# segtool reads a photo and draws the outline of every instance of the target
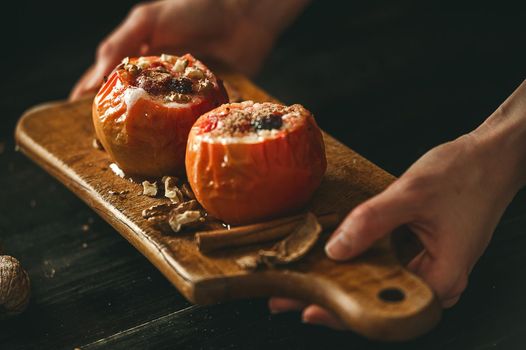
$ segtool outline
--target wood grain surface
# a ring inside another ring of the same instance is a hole
[[[252,272],[245,271],[235,263],[236,259],[260,247],[248,247],[207,255],[199,254],[192,234],[167,235],[154,230],[141,215],[142,210],[163,200],[142,196],[140,184],[116,176],[109,167],[110,161],[105,152],[92,148],[93,132],[91,121],[91,98],[73,103],[62,102],[38,106],[28,111],[19,122],[16,131],[17,142],[23,152],[57,178],[95,210],[156,266],[179,290],[186,298],[195,303],[205,304],[238,298],[275,295],[293,297],[324,306],[336,314],[348,327],[365,336],[381,340],[402,340],[415,337],[431,329],[440,319],[440,308],[431,290],[419,279],[408,272],[399,264],[387,239],[382,241],[361,257],[350,262],[338,263],[328,260],[323,251],[326,235],[306,258],[295,264],[281,268]],[[395,178],[328,135],[324,133],[328,162],[327,173],[309,208],[316,213],[336,211],[342,216],[359,203],[384,189]],[[220,76],[225,80],[231,98],[265,101],[273,99],[244,77],[231,73],[224,73]],[[116,196],[109,191],[129,191],[123,196]]]

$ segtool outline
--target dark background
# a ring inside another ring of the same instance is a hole
[[[123,19],[133,2],[97,1],[84,2],[18,2],[2,8],[2,41],[0,91],[0,241],[5,251],[19,258],[31,276],[33,297],[27,312],[14,319],[0,322],[0,349],[199,348],[271,348],[298,349],[319,347],[365,349],[523,349],[526,345],[526,236],[526,196],[521,192],[507,211],[490,246],[471,276],[470,285],[459,304],[445,313],[441,324],[429,334],[411,343],[389,345],[369,342],[357,335],[301,324],[297,313],[269,316],[265,300],[241,301],[206,307],[189,305],[155,268],[96,214],[50,176],[14,150],[13,129],[22,111],[38,103],[66,98],[72,85],[93,59],[97,43]],[[285,103],[301,103],[314,112],[321,127],[386,170],[398,175],[429,148],[463,134],[480,124],[524,79],[526,70],[526,12],[514,3],[387,1],[316,1],[280,39],[256,82]]]

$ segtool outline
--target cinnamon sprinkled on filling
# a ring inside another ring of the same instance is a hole
[[[246,136],[251,134],[264,135],[271,133],[275,133],[281,130],[288,129],[300,119],[304,110],[300,105],[294,105],[289,107],[272,103],[263,103],[243,102],[240,108],[233,106],[232,108],[228,107],[223,111],[218,114],[209,116],[210,123],[216,124],[211,127],[206,127],[205,132],[209,132],[209,135],[213,137],[237,137]]]

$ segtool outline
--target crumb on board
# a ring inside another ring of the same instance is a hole
[[[236,264],[243,269],[248,270],[254,270],[258,267],[260,263],[259,256],[248,255],[240,258],[236,260]]]
[[[97,138],[93,138],[92,143],[92,147],[99,150],[104,150],[104,148],[101,143],[99,139]]]
[[[129,193],[129,191],[127,190],[117,191],[113,190],[109,190],[108,192],[111,196],[112,195],[124,198],[127,196],[125,195]]]
[[[114,173],[116,175],[122,178],[126,177],[125,176],[124,172],[120,168],[117,164],[113,163],[112,162],[109,166],[110,168]]]

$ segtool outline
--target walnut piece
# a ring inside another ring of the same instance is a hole
[[[171,210],[175,209],[178,205],[174,203],[166,203],[168,204],[163,204],[155,205],[149,208],[143,210],[142,213],[143,218],[148,219],[152,217],[163,215],[167,215],[169,214]]]
[[[193,224],[202,222],[202,216],[200,211],[196,210],[190,210],[180,213],[171,212],[168,222],[171,228],[174,232],[178,232],[184,227]]]
[[[142,211],[142,216],[155,226],[157,228],[164,232],[178,232],[187,227],[192,227],[200,225],[205,222],[205,219],[200,206],[196,200],[185,201],[187,202],[171,203],[156,205]]]
[[[173,63],[176,61],[177,57],[172,55],[164,54],[165,53],[161,54],[160,59],[162,62],[166,62]]]
[[[191,79],[200,79],[204,78],[204,74],[203,71],[198,68],[194,67],[187,67],[185,71],[185,76]]]
[[[188,60],[184,58],[179,58],[175,63],[172,69],[175,72],[179,73],[183,73],[185,70],[188,64]]]
[[[0,318],[5,318],[23,312],[29,303],[30,293],[30,281],[27,272],[23,269],[18,260],[10,256],[2,255],[0,258]]]
[[[145,180],[145,181],[142,182],[143,190],[143,195],[154,197],[156,196],[158,191],[157,184],[156,182],[151,183],[151,182]]]
[[[169,198],[172,202],[176,203],[180,203],[184,201],[184,197],[182,192],[181,191],[177,186],[178,178],[170,176],[166,176],[161,180],[164,184],[165,193],[165,197]]]
[[[148,59],[149,58],[143,57],[142,56],[137,59],[136,64],[139,68],[144,69],[149,67],[150,65],[150,63]]]
[[[183,202],[176,206],[172,211],[178,214],[180,214],[184,212],[185,211],[192,211],[201,209],[199,203],[195,200],[188,200],[190,201]]]
[[[187,198],[191,200],[196,198],[189,184],[185,182],[186,183],[183,183],[181,187],[181,191]]]

